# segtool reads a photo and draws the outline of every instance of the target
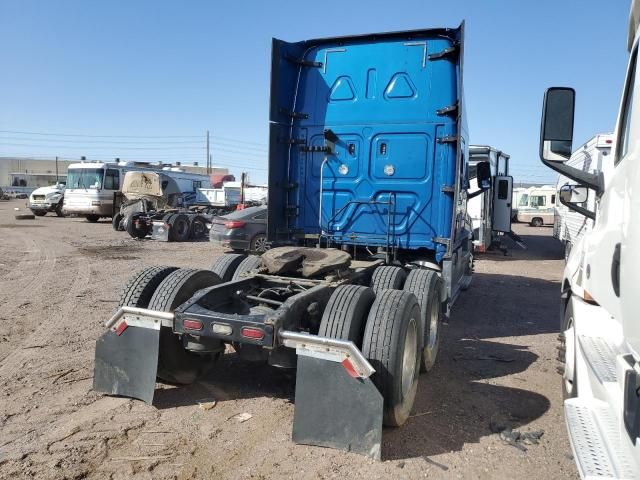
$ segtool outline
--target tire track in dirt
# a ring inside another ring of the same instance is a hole
[[[18,232],[7,230],[8,236],[5,240],[10,240],[15,246],[15,250],[23,249],[25,241],[27,243],[26,254],[14,268],[7,275],[7,280],[0,282],[0,291],[6,302],[17,295],[23,296],[31,292],[30,288],[42,278],[39,274],[52,272],[55,264],[55,255],[51,256],[51,252],[50,248],[44,247],[32,238],[26,238]],[[12,303],[4,303],[3,309],[11,310]],[[26,277],[28,279],[26,283],[21,282]]]
[[[77,302],[76,295],[87,287],[90,277],[90,273],[89,262],[83,257],[77,257],[73,259],[76,263],[74,280],[67,290],[61,302],[54,305],[50,305],[54,311],[50,312],[49,318],[42,319],[37,323],[38,327],[34,329],[32,333],[24,339],[21,345],[8,354],[4,359],[0,360],[0,376],[5,378],[12,377],[15,373],[16,369],[21,367],[25,360],[39,354],[33,349],[23,348],[31,343],[34,337],[37,343],[45,342],[45,348],[47,347],[46,343],[56,338],[55,334],[61,325],[67,325],[67,321],[71,313]],[[60,310],[57,315],[54,310]]]

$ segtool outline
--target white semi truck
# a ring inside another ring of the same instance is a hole
[[[561,299],[562,307],[559,359],[564,397],[564,412],[570,440],[580,475],[584,478],[640,478],[640,326],[637,301],[640,282],[640,195],[636,194],[640,186],[640,82],[636,74],[639,42],[640,0],[633,0],[630,15],[628,45],[630,56],[625,84],[613,139],[612,166],[610,174],[586,171],[568,165],[572,150],[575,93],[573,89],[556,87],[548,89],[545,94],[541,127],[540,156],[543,163],[578,184],[561,187],[560,199],[563,204],[593,221],[593,226],[573,247],[563,274]],[[586,206],[589,191],[595,196],[594,209]]]
[[[29,207],[33,214],[37,216],[44,216],[49,212],[55,212],[58,217],[64,216],[63,211],[63,205],[65,188],[65,184],[59,184],[37,188],[29,195]]]
[[[587,172],[596,173],[602,171],[606,178],[613,167],[611,152],[613,140],[613,133],[605,133],[596,135],[575,150],[571,157],[565,164]],[[593,221],[581,214],[572,210],[560,202],[556,202],[553,236],[563,244],[566,260],[572,248],[584,234],[592,228]],[[575,182],[563,175],[559,175],[556,190],[557,195],[565,184]],[[589,192],[585,206],[590,210],[595,210],[596,195]]]

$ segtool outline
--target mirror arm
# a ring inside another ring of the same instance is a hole
[[[567,207],[572,210],[594,221],[595,221],[596,217],[596,213],[583,207],[581,207],[574,203],[570,202],[566,202],[561,199],[563,198],[560,198],[560,202]]]
[[[467,198],[468,200],[473,198],[487,191],[489,188],[485,189],[480,189],[471,193],[468,193]]]
[[[604,191],[604,176],[602,172],[594,173],[585,172],[579,169],[572,167],[560,162],[551,162],[546,160],[542,157],[541,159],[544,164],[550,168],[575,181],[595,191],[597,195],[601,195]]]

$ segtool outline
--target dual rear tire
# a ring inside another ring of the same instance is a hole
[[[355,285],[341,285],[334,291],[326,307],[320,324],[319,335],[354,342],[376,370],[371,379],[381,393],[384,400],[383,421],[386,426],[400,426],[408,419],[415,398],[420,364],[419,350],[421,334],[420,309],[417,299],[412,293],[399,290],[385,289],[376,295],[372,288]]]
[[[133,276],[123,289],[119,302],[119,306],[131,306],[162,311],[172,311],[190,298],[199,290],[218,284],[221,280],[215,273],[208,270],[177,269],[176,267],[152,266],[144,269]],[[191,384],[207,370],[208,366],[213,362],[211,355],[191,353],[185,349],[182,338],[174,334],[170,328],[162,327],[160,331],[157,377],[163,381],[176,384]]]

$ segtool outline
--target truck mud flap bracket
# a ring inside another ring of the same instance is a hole
[[[295,398],[295,409],[292,438],[295,443],[328,447],[357,453],[379,460],[381,456],[383,401],[382,396],[369,377],[375,371],[353,343],[349,342],[293,332],[281,331],[279,337],[285,346],[295,348],[298,355]]]

